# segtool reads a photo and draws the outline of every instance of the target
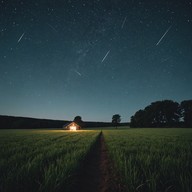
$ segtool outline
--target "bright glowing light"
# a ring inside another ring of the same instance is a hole
[[[71,125],[70,128],[71,131],[76,131],[77,129],[78,128],[74,125]]]

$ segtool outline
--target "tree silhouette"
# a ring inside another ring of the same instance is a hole
[[[82,121],[82,117],[80,116],[76,116],[73,121],[79,125],[79,126],[83,127],[84,126],[84,122]]]
[[[182,101],[180,105],[181,117],[184,122],[184,126],[187,127],[192,127],[192,100],[184,100],[186,101]]]
[[[131,117],[131,121],[130,126],[133,127],[145,127],[146,121],[145,114],[146,114],[144,110],[140,110],[136,112],[134,116]]]
[[[117,130],[117,127],[121,120],[121,116],[118,114],[116,114],[112,116],[112,122],[116,128]]]
[[[143,110],[140,110],[136,112],[134,116],[131,117],[131,126],[134,127],[171,127],[178,126],[179,122],[180,115],[179,110],[179,105],[178,103],[171,100],[166,100],[162,101],[157,101],[152,103]]]

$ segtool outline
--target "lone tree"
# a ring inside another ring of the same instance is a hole
[[[112,116],[112,125],[113,123],[117,130],[117,127],[121,120],[121,116],[118,114],[116,114]]]
[[[82,117],[80,116],[76,116],[73,121],[82,127],[84,126],[84,122],[82,121]]]

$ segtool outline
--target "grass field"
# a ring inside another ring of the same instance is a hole
[[[145,191],[149,192],[166,191],[191,192],[192,190],[192,129],[128,129],[130,130],[104,131],[104,135],[107,146],[116,168],[119,172],[122,178],[122,182],[125,184],[127,191]]]
[[[78,171],[87,154],[95,143],[99,135],[101,127],[97,130],[75,131],[77,132],[57,130],[0,130],[0,191],[4,192],[11,191],[70,191],[71,187],[74,183],[73,177]],[[153,192],[162,191],[171,192],[175,191],[182,192],[192,192],[192,129],[146,129],[141,129],[103,130],[104,139],[110,156],[114,164],[115,170],[118,174],[120,178],[121,184],[125,186],[126,191],[134,192],[139,191]]]
[[[59,191],[61,190],[70,191],[71,178],[78,167],[81,161],[87,153],[99,134],[99,131],[80,131],[76,132],[49,130],[44,131],[36,130],[0,130],[0,137],[0,191]]]

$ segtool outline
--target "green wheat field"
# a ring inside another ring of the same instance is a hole
[[[79,168],[85,159],[87,154],[95,143],[101,132],[101,127],[96,130],[67,131],[59,130],[0,130],[0,191],[4,192],[11,191],[70,191],[74,181],[72,177],[80,170]],[[102,130],[110,158],[114,165],[114,171],[119,175],[121,184],[124,185],[126,190],[131,192],[140,191],[154,192],[161,191],[172,192],[170,191],[187,192],[192,191],[192,129],[176,129],[170,128],[164,129],[136,128],[138,129]]]

